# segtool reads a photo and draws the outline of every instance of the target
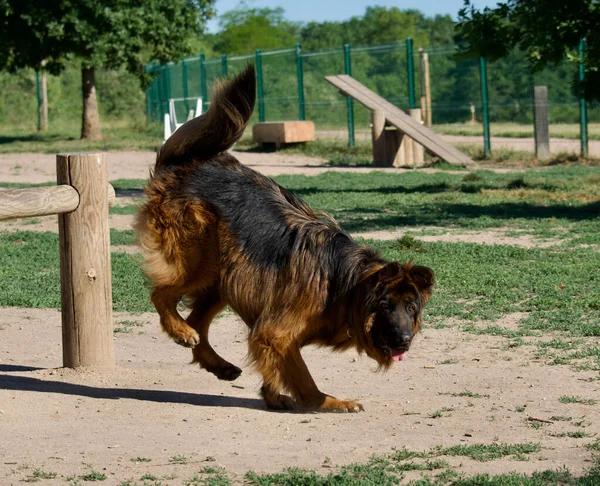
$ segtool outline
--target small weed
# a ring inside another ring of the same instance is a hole
[[[439,418],[443,416],[440,410],[436,411],[429,417],[432,418]]]
[[[490,396],[491,395],[484,394],[484,395],[466,390],[467,391],[456,393],[450,393],[451,396],[456,397],[460,397],[479,398],[489,398]]]
[[[92,470],[87,474],[78,477],[84,481],[94,482],[97,481],[103,481],[107,479],[107,477],[105,474],[97,472]]]
[[[558,433],[554,433],[550,434],[551,436],[556,437],[561,437],[580,438],[588,438],[592,436],[588,433],[584,431],[570,431],[568,432]]]
[[[572,417],[560,416],[554,416],[550,417],[551,422],[552,421],[571,421],[572,419]]]
[[[598,439],[597,439],[593,442],[586,444],[585,446],[587,449],[600,452],[600,438]]]
[[[524,412],[526,407],[527,406],[518,406],[520,407],[516,407],[516,411],[520,413]]]
[[[137,458],[132,458],[130,459],[132,463],[133,462],[144,463],[151,462],[151,460],[150,458],[136,457]]]
[[[447,359],[443,361],[436,363],[439,365],[453,364],[457,364],[458,362],[458,360],[454,359]]]
[[[302,420],[298,423],[304,424],[309,423],[311,423],[311,420],[309,419],[304,419],[306,420]]]
[[[114,327],[113,332],[116,333],[131,333],[134,327],[141,327],[144,325],[143,324],[136,322],[125,320],[126,321],[121,321],[118,326]]]
[[[424,252],[424,245],[422,241],[418,240],[413,237],[409,235],[405,235],[400,238],[396,240],[394,245],[398,251],[407,251]]]
[[[181,455],[177,455],[175,456],[171,456],[173,457],[169,458],[169,462],[176,463],[183,463],[187,462],[187,458],[185,456]]]
[[[150,474],[145,474],[139,479],[142,481],[154,481],[158,480],[158,477],[155,476]]]
[[[568,404],[569,403],[576,403],[588,405],[594,405],[598,402],[594,399],[586,399],[576,396],[561,396],[559,399],[560,403]]]

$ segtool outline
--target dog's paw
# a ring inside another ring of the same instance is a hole
[[[214,369],[210,370],[218,379],[226,381],[233,381],[237,379],[241,375],[242,371],[241,369],[234,365],[231,364],[228,366]]]
[[[274,410],[293,410],[297,408],[297,404],[293,398],[287,395],[272,392],[263,386],[261,389],[261,394],[268,408]]]
[[[318,410],[324,412],[352,413],[356,413],[364,410],[363,406],[359,403],[354,401],[348,400],[340,400],[336,398],[327,396],[324,401],[320,406]]]
[[[200,338],[197,332],[191,328],[188,330],[180,330],[177,334],[172,336],[173,340],[178,344],[185,347],[192,348],[196,346],[200,343]]]

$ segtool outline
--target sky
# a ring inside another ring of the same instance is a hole
[[[463,7],[463,0],[402,0],[398,1],[386,0],[374,0],[370,1],[358,0],[280,0],[276,1],[262,0],[247,0],[247,4],[253,8],[262,8],[266,7],[275,8],[279,6],[285,10],[285,19],[295,22],[326,21],[343,21],[351,17],[364,15],[367,7],[375,5],[386,7],[396,7],[402,10],[409,9],[418,9],[427,16],[433,16],[437,14],[449,14],[456,20],[458,10]],[[218,31],[218,15],[236,8],[240,5],[239,0],[216,0],[215,7],[217,18],[208,21],[208,31],[214,33]],[[497,2],[490,0],[471,0],[475,7],[481,9],[487,6],[494,7]]]

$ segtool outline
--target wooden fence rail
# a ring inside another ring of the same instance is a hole
[[[0,191],[0,220],[16,218],[58,214],[60,250],[60,257],[63,363],[64,367],[97,366],[114,366],[114,358],[110,248],[110,237],[108,217],[109,200],[115,200],[114,188],[108,183],[106,153],[57,154],[57,186],[29,188]]]

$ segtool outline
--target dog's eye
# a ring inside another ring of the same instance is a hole
[[[406,308],[409,313],[415,313],[416,311],[416,305],[413,303],[409,303]]]

